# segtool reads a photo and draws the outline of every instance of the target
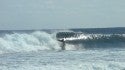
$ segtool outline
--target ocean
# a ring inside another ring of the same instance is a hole
[[[0,70],[125,70],[125,28],[121,28],[120,27],[116,28],[90,28],[70,29],[53,29],[35,30],[0,30]],[[62,43],[64,48],[66,49],[62,49]]]

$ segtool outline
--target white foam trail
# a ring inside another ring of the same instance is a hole
[[[69,41],[78,40],[84,39],[83,40],[90,38],[90,36],[89,35],[81,34],[78,36],[74,37],[64,38],[65,41]]]
[[[49,34],[45,32],[39,31],[34,32],[29,34],[25,33],[22,34],[18,33],[11,34],[7,34],[3,37],[0,37],[0,53],[15,52],[23,52],[32,51],[47,50],[56,50],[60,49],[59,45],[56,39],[53,38],[53,35]]]
[[[99,39],[104,38],[104,37],[108,39],[109,38],[110,38],[114,35],[113,34],[86,34],[82,33],[81,35],[81,33],[75,36],[63,38],[60,38],[60,40],[63,39],[66,41],[71,41],[80,40],[93,39]],[[121,37],[119,36],[124,37],[125,37],[125,34],[114,34],[115,35],[114,36]]]
[[[66,44],[65,48],[67,49],[65,50],[81,50],[81,47],[83,51],[84,47],[82,44],[73,45],[75,44]]]

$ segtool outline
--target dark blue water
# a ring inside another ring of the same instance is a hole
[[[73,31],[69,32],[71,31],[65,32],[67,31],[63,32],[58,32],[56,36],[58,40],[60,40],[64,39],[66,43],[71,44],[75,44],[73,45],[79,44],[83,45],[85,49],[86,47],[86,49],[90,48],[88,49],[93,48],[91,49],[96,48],[124,48],[125,46],[124,47],[125,43],[125,28],[92,28],[88,29],[70,29]]]

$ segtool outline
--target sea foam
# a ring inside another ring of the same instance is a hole
[[[47,50],[56,50],[60,49],[59,45],[56,39],[54,39],[53,34],[49,34],[45,32],[41,31],[37,31],[33,32],[28,34],[29,33],[17,33],[9,34],[5,34],[5,36],[1,37],[0,38],[0,51],[1,53],[14,52],[21,52],[25,51],[23,52],[32,51]]]

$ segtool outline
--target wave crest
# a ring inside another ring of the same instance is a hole
[[[106,40],[111,41],[125,41],[125,34],[86,34],[82,33],[68,32],[61,32],[57,33],[57,36],[56,36],[58,40],[64,39],[66,42],[71,41],[76,41],[80,40],[87,41],[102,41]]]
[[[1,37],[0,38],[0,51],[1,53],[14,52],[18,52],[25,51],[23,52],[31,51],[46,50],[56,50],[60,49],[59,45],[56,39],[54,39],[52,34],[49,34],[45,32],[39,31],[34,32],[29,34],[25,33],[20,33],[6,34],[5,36]]]
[[[125,46],[125,34],[87,34],[75,32],[58,32],[56,38],[57,36],[57,40],[61,41],[64,40],[67,44],[80,45],[78,44],[83,45],[79,47],[86,49],[91,48],[93,49],[94,48],[121,48],[125,47],[124,44]]]

